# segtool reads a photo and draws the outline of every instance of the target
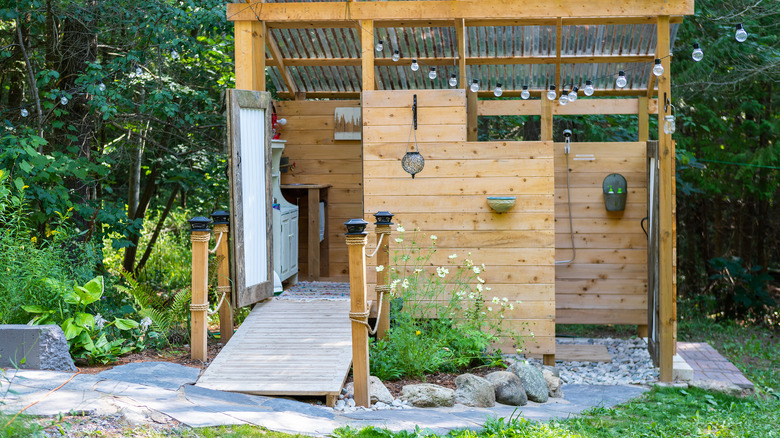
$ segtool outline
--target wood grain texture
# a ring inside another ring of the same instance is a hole
[[[320,274],[325,277],[347,275],[347,252],[343,237],[344,230],[343,221],[362,216],[362,154],[360,141],[334,141],[334,110],[339,107],[360,107],[360,102],[353,100],[341,101],[280,101],[275,103],[278,114],[288,120],[282,131],[282,139],[287,140],[283,156],[288,157],[291,163],[295,162],[295,167],[291,172],[283,173],[281,177],[281,184],[328,184],[332,186],[328,191],[328,235],[329,245],[327,257],[329,264],[327,271],[322,269]],[[301,240],[303,250],[299,251],[299,268],[308,273],[307,241]],[[291,203],[298,204],[306,200],[287,198]],[[299,227],[305,231],[305,224],[301,223]]]
[[[465,90],[418,90],[418,129],[416,133],[420,151],[426,160],[425,167],[413,180],[402,168],[400,160],[406,150],[409,128],[403,121],[411,122],[412,92],[364,92],[364,219],[371,220],[374,212],[384,209],[395,214],[394,221],[405,226],[411,239],[411,230],[419,227],[421,231],[419,238],[426,242],[435,234],[437,251],[426,269],[433,272],[435,266],[446,266],[452,253],[470,257],[477,264],[486,263],[489,267],[480,275],[491,288],[495,287],[497,297],[524,302],[506,314],[508,323],[524,330],[533,322],[535,338],[529,339],[527,348],[545,354],[554,354],[554,256],[555,252],[554,209],[554,170],[552,142],[467,142],[468,109],[464,114],[467,98]],[[508,213],[494,213],[487,204],[486,196],[516,196],[516,204]],[[449,112],[447,124],[441,124],[438,118],[424,116],[429,111],[435,114]],[[376,270],[369,266],[368,280],[373,285],[376,279]],[[369,287],[370,298],[375,297],[375,289]],[[514,351],[510,342],[503,346]]]
[[[198,380],[196,386],[212,389],[262,395],[287,396],[314,395],[319,396],[338,395],[349,370],[352,357],[350,323],[348,318],[349,302],[345,300],[300,302],[286,301],[267,301],[257,304],[248,317]],[[304,352],[306,359],[301,360]]]
[[[571,210],[576,254],[574,262],[556,266],[556,319],[558,323],[647,324],[647,241],[639,222],[647,214],[646,144],[641,142],[622,143],[572,143],[568,169],[572,204],[570,208],[566,186],[566,160],[563,143],[555,143],[555,220],[556,260],[567,260],[572,257],[569,216]],[[628,174],[628,203],[624,212],[607,212],[604,206],[602,180],[610,173]],[[592,156],[593,161],[573,160]]]

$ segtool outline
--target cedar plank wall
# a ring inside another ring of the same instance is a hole
[[[615,143],[572,143],[569,159],[573,220],[575,234],[576,258],[572,264],[556,265],[556,319],[557,323],[588,324],[647,324],[647,239],[639,224],[647,214],[646,142]],[[555,143],[555,174],[556,260],[568,260],[572,256],[567,203],[564,143]],[[626,177],[628,190],[627,205],[625,212],[607,212],[604,207],[602,181],[609,173],[619,173]],[[576,155],[594,154],[595,161],[575,160]]]
[[[374,223],[373,213],[385,209],[395,214],[394,222],[403,224],[410,231],[417,226],[428,235],[436,235],[438,250],[431,261],[438,266],[446,265],[450,254],[457,253],[461,262],[469,251],[475,263],[488,265],[483,277],[492,290],[484,294],[488,301],[494,296],[523,301],[506,318],[520,330],[528,327],[536,337],[527,341],[526,350],[538,354],[554,354],[555,273],[554,269],[554,187],[552,142],[466,142],[466,99],[464,90],[419,90],[415,91],[363,91],[363,119],[365,210],[364,219]],[[418,95],[418,125],[417,138],[426,161],[424,170],[413,179],[401,169],[400,160],[405,151],[411,123],[411,106],[414,93]],[[517,195],[517,205],[507,213],[497,214],[490,210],[485,199],[487,195]],[[373,231],[369,236],[368,253],[374,250],[376,242]],[[371,266],[367,271],[369,282],[375,282],[376,271]],[[368,295],[376,300],[373,284]]]
[[[281,139],[287,141],[283,155],[296,165],[292,173],[282,173],[281,184],[308,183],[331,184],[328,194],[329,224],[329,253],[330,267],[329,272],[322,272],[320,275],[340,278],[346,281],[348,273],[347,249],[344,237],[344,222],[351,218],[362,217],[362,157],[360,141],[334,141],[335,107],[361,107],[358,100],[341,101],[275,101],[278,117],[287,119],[288,123],[281,128]],[[307,206],[303,199],[299,202],[287,194],[286,200],[301,206],[299,245],[299,271],[303,274],[308,273],[307,244],[304,216],[307,212]]]

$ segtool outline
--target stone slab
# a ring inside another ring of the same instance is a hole
[[[63,371],[77,371],[69,352],[67,342],[61,328],[56,325],[50,325],[30,326],[22,324],[0,325],[0,367],[8,367],[24,369],[54,370]]]
[[[99,373],[98,376],[103,380],[113,380],[134,383],[142,385],[158,387],[171,390],[178,390],[183,384],[192,384],[196,382],[200,373],[199,369],[167,362],[138,362],[117,366],[109,370]]]
[[[683,357],[678,354],[673,356],[673,380],[681,382],[688,382],[693,380],[694,374],[693,368],[689,365]]]

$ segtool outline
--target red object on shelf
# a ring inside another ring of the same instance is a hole
[[[278,124],[278,117],[275,111],[272,114],[272,121],[273,139],[280,139],[280,133],[278,129],[279,125]]]

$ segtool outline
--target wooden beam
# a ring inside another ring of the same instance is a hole
[[[633,99],[580,99],[565,106],[553,105],[553,115],[589,115],[600,114],[605,115],[628,114],[642,114],[643,107],[646,121],[648,112],[648,100],[645,96]],[[478,116],[527,115],[541,115],[541,100],[534,100],[480,100],[478,106]]]
[[[469,87],[466,70],[467,60],[468,56],[467,55],[465,20],[456,20],[456,36],[458,60],[458,71],[461,88],[466,89]],[[424,63],[428,64],[427,59]]]
[[[655,24],[656,20],[655,16],[643,16],[641,17],[581,17],[563,18],[563,25],[615,25],[638,24]],[[556,18],[527,18],[523,19],[507,18],[488,18],[486,19],[471,19],[465,21],[465,27],[520,26],[556,25]],[[315,29],[338,28],[354,28],[354,20],[344,20],[340,21],[266,21],[267,28],[280,29]],[[452,27],[454,22],[450,19],[433,20],[424,19],[420,20],[374,20],[374,28],[380,28]],[[670,17],[670,23],[682,23],[683,17],[681,16]]]
[[[461,57],[417,57],[418,62],[427,65],[452,65],[457,62],[465,62],[465,65],[510,65],[539,64],[555,64],[560,61],[561,64],[604,63],[649,63],[655,59],[653,55],[625,55],[621,56],[561,56],[559,60],[557,56],[542,56],[536,57],[532,56],[518,57],[489,57],[466,58],[462,61]],[[266,59],[267,65],[279,66],[281,63],[288,67],[311,66],[362,66],[361,58],[279,58],[275,57]],[[375,58],[375,66],[411,66],[412,57],[403,57],[398,61],[394,61],[390,58]]]
[[[283,22],[291,22],[367,20],[445,20],[459,18],[469,19],[514,18],[587,17],[643,17],[656,15],[660,13],[666,15],[694,15],[694,0],[650,0],[627,2],[616,2],[612,0],[592,0],[586,3],[576,0],[560,0],[555,3],[499,0],[461,0],[459,1],[423,1],[363,2],[338,2],[264,3],[261,8],[259,3],[227,3],[227,19],[231,21],[256,20]]]
[[[593,97],[629,97],[646,96],[646,89],[609,89],[607,90],[595,90]],[[521,90],[504,90],[502,97],[520,97]],[[485,98],[494,98],[492,90],[482,90],[478,92],[480,97]],[[534,90],[530,92],[532,96],[542,96],[546,95],[547,90]]]
[[[276,60],[276,65],[288,90],[293,94],[297,92],[297,88],[289,70],[285,64],[272,33],[268,31],[266,42],[268,48],[274,60]]]
[[[235,75],[236,89],[265,91],[265,27],[263,23],[256,20],[251,21],[240,21],[235,23]]]
[[[668,16],[659,16],[657,22],[657,40],[656,57],[661,59],[665,70],[664,74],[657,78],[659,101],[658,122],[659,154],[659,318],[659,355],[660,381],[669,382],[673,381],[673,357],[675,349],[675,330],[676,326],[675,303],[676,299],[675,286],[674,216],[674,188],[675,156],[674,145],[670,135],[663,132],[664,117],[672,111],[665,103],[671,100],[670,73],[670,33]]]
[[[541,116],[540,129],[541,133],[540,138],[541,141],[553,141],[553,102],[546,98],[547,97],[542,97],[541,102]]]
[[[561,56],[562,34],[562,19],[560,16],[556,21],[556,42],[555,77],[553,81],[560,93],[564,92],[561,76]]]
[[[362,91],[375,90],[374,46],[374,40],[373,31],[374,33],[373,21],[369,20],[361,20],[359,32],[361,39],[361,61],[362,83]]]
[[[642,96],[638,98],[638,141],[642,142],[646,142],[649,138],[649,100],[646,96]],[[648,330],[645,326],[645,332]],[[646,336],[639,336],[641,337],[647,337]],[[656,104],[657,107],[657,101]]]

